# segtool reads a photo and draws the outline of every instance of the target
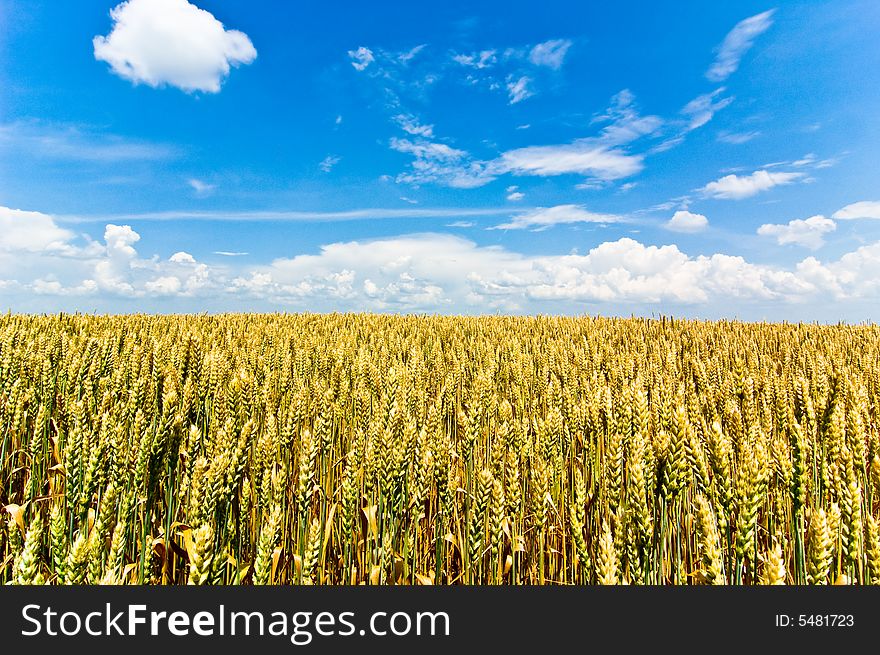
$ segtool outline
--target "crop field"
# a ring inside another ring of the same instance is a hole
[[[170,316],[6,315],[0,318],[0,582],[6,584],[316,584],[443,584],[497,585],[552,584],[880,584],[880,329],[872,326],[761,324],[648,319],[384,316],[367,314]]]

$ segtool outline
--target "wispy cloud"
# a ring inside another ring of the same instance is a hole
[[[361,46],[354,50],[347,51],[351,61],[351,65],[358,71],[364,71],[375,59],[373,52],[368,47]]]
[[[718,111],[722,110],[733,102],[733,97],[718,97],[725,92],[725,87],[721,87],[712,92],[701,95],[688,102],[681,111],[688,119],[687,132],[701,127],[710,121]]]
[[[427,183],[437,183],[456,188],[475,188],[486,184],[494,179],[494,175],[490,172],[485,163],[471,159],[468,153],[442,143],[419,139],[415,140],[392,138],[389,147],[399,152],[411,155],[413,159],[408,170],[398,175],[396,181],[418,186]]]
[[[597,136],[579,139],[567,144],[544,146],[530,146],[507,151],[501,155],[494,169],[520,175],[551,176],[576,173],[589,176],[598,180],[607,181],[634,175],[643,169],[643,155],[630,153],[623,147],[641,138],[656,133],[663,121],[657,116],[643,116],[636,110],[634,96],[627,90],[623,90],[614,97],[608,109],[594,119],[593,123],[607,123]]]
[[[517,79],[510,78],[507,83],[506,87],[508,92],[510,104],[516,104],[534,95],[534,93],[529,87],[532,79],[527,76],[521,76]]]
[[[263,221],[296,222],[325,222],[405,218],[447,218],[510,215],[513,210],[509,205],[504,207],[461,207],[419,208],[415,207],[377,208],[363,208],[334,211],[307,211],[269,210],[238,211],[210,210],[189,210],[185,209],[156,212],[126,213],[83,215],[58,215],[54,217],[58,222],[74,223],[101,223],[113,220],[138,221],[173,221],[178,220],[259,222]],[[528,211],[528,207],[515,210]]]
[[[187,183],[194,191],[198,197],[205,197],[211,194],[216,189],[216,185],[208,183],[196,178],[188,178]]]
[[[775,8],[739,21],[727,35],[717,50],[717,54],[713,63],[706,73],[707,79],[714,82],[719,82],[724,80],[737,70],[741,59],[746,52],[752,47],[754,40],[771,26]]]
[[[323,172],[328,173],[333,169],[335,165],[341,161],[341,157],[333,155],[328,155],[317,165]]]
[[[398,124],[403,131],[411,135],[420,136],[427,138],[431,138],[434,136],[433,131],[433,125],[427,125],[421,124],[419,120],[414,115],[408,114],[399,114],[394,117],[394,121]]]
[[[496,225],[490,229],[513,230],[530,229],[534,231],[542,231],[557,225],[579,223],[600,223],[604,224],[621,222],[623,218],[618,215],[594,213],[579,205],[566,204],[545,208],[539,208],[516,215],[509,222]]]
[[[457,78],[470,87],[483,89],[492,92],[506,92],[509,104],[517,104],[537,94],[542,80],[548,75],[547,70],[554,71],[560,70],[573,43],[568,39],[551,39],[537,44],[502,48],[489,48],[468,52],[452,52],[450,59],[460,71]]]
[[[225,257],[237,257],[246,256],[251,254],[247,252],[229,251],[213,251],[213,254]]]
[[[536,66],[544,66],[556,70],[560,69],[568,51],[572,47],[572,42],[567,39],[552,39],[534,46],[529,53],[529,61]]]
[[[178,148],[165,144],[158,144],[128,138],[113,134],[101,132],[91,127],[66,124],[50,124],[37,121],[22,121],[0,125],[0,150],[5,150],[22,157],[41,157],[64,160],[103,163],[168,160],[177,157],[179,153]]]
[[[490,49],[470,54],[454,54],[452,57],[453,61],[463,66],[478,69],[490,68],[496,64],[498,60],[494,49]]]
[[[721,142],[736,145],[740,145],[748,142],[756,138],[762,134],[758,131],[740,132],[736,132],[720,131],[717,136],[717,140]]]
[[[420,53],[427,47],[427,44],[420,44],[408,50],[398,54],[397,58],[400,63],[406,64],[416,57]]]

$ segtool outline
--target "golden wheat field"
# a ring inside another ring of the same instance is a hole
[[[34,316],[0,316],[0,492],[0,581],[9,584],[494,584],[880,584],[880,329],[872,326],[830,326],[642,319],[386,316],[382,315]]]

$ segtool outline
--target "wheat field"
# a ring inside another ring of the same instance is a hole
[[[171,316],[7,315],[0,317],[0,550],[0,581],[6,584],[443,584],[502,585],[545,584],[880,584],[880,329],[872,326],[836,326],[605,318],[388,316],[363,314]]]

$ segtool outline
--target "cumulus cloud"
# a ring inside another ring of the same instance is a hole
[[[674,213],[670,220],[665,223],[666,229],[677,232],[688,233],[694,233],[702,231],[708,227],[709,222],[706,216],[688,211],[684,210],[679,210]]]
[[[495,246],[480,246],[467,239],[449,235],[430,234],[328,244],[316,255],[303,255],[281,260],[236,279],[232,287],[284,304],[314,307],[315,301],[331,307],[354,307],[378,310],[415,311],[484,311],[488,308],[510,311],[533,311],[547,303],[557,303],[571,311],[571,302],[684,305],[698,306],[722,302],[728,313],[732,307],[764,302],[783,303],[852,299],[876,292],[880,270],[880,245],[862,248],[834,262],[823,263],[810,257],[791,269],[751,263],[741,257],[719,254],[691,257],[674,245],[652,246],[627,238],[600,244],[584,255],[527,256]]]
[[[558,70],[562,65],[566,55],[572,44],[571,40],[563,39],[553,39],[536,45],[529,51],[529,61],[533,64],[539,66],[545,66],[554,70]]]
[[[555,225],[577,223],[615,223],[622,220],[620,216],[590,212],[581,205],[565,204],[546,208],[538,208],[534,210],[516,215],[507,223],[497,225],[490,229],[508,229],[512,230],[525,229],[532,229],[532,231],[543,231]]]
[[[790,184],[805,177],[803,173],[795,172],[773,172],[766,170],[760,170],[748,175],[742,175],[730,174],[707,184],[699,190],[706,196],[723,199],[744,199],[779,186]]]
[[[772,9],[742,20],[736,24],[717,49],[716,59],[706,73],[706,78],[716,83],[722,81],[736,71],[743,56],[752,46],[756,38],[767,30],[772,24],[772,17],[776,10]]]
[[[832,216],[832,218],[840,220],[865,219],[880,219],[880,201],[860,201],[846,206],[835,212]]]
[[[74,236],[71,232],[58,226],[51,216],[39,212],[18,210],[0,206],[0,251],[12,252],[21,251],[38,253],[48,251],[57,252],[67,249],[67,242]]]
[[[779,245],[795,244],[812,250],[816,250],[825,244],[824,239],[825,235],[836,230],[836,225],[834,221],[821,215],[817,215],[809,218],[792,220],[785,224],[762,224],[757,231],[758,235],[774,237]]]
[[[108,36],[95,36],[93,42],[95,59],[108,63],[115,74],[136,84],[142,83],[155,88],[170,85],[187,92],[217,93],[232,67],[253,62],[258,55],[249,37],[239,30],[228,30],[211,13],[183,0],[128,0],[117,5],[110,13],[114,26]]]
[[[135,248],[141,236],[128,225],[106,224],[102,241],[94,241],[58,227],[54,218],[46,214],[0,208],[0,280],[6,280],[4,285],[27,297],[29,293],[44,296],[84,297],[121,300],[157,296],[189,297],[210,287],[213,272],[187,252],[178,251],[163,261],[156,257],[143,259]],[[13,274],[16,278],[14,286],[9,284]]]
[[[348,51],[352,66],[358,71],[364,71],[375,59],[373,52],[368,48],[361,46],[354,50]]]
[[[184,251],[180,251],[173,254],[169,259],[170,262],[179,264],[188,265],[193,265],[198,264],[192,255]]]
[[[182,250],[164,258],[139,254],[140,234],[127,225],[107,224],[101,242],[90,242],[72,234],[51,234],[41,242],[44,247],[58,236],[65,248],[41,250],[29,242],[7,241],[0,253],[0,286],[8,308],[28,307],[32,311],[57,311],[58,306],[86,310],[100,303],[110,312],[125,307],[169,307],[168,303],[191,312],[211,302],[222,302],[225,308],[244,310],[260,307],[279,307],[317,311],[355,310],[394,311],[427,311],[479,313],[489,311],[577,313],[587,304],[615,313],[666,311],[692,313],[714,308],[714,313],[729,316],[768,307],[777,318],[790,318],[798,306],[811,317],[830,311],[834,319],[874,309],[880,296],[880,242],[866,245],[835,260],[823,261],[811,256],[791,266],[760,264],[730,254],[689,255],[674,244],[649,245],[628,237],[597,244],[584,254],[546,255],[525,254],[447,234],[411,234],[371,240],[329,243],[313,254],[295,254],[261,265],[232,262],[227,266],[208,266]],[[527,220],[532,227],[596,218],[581,207],[549,208]]]

